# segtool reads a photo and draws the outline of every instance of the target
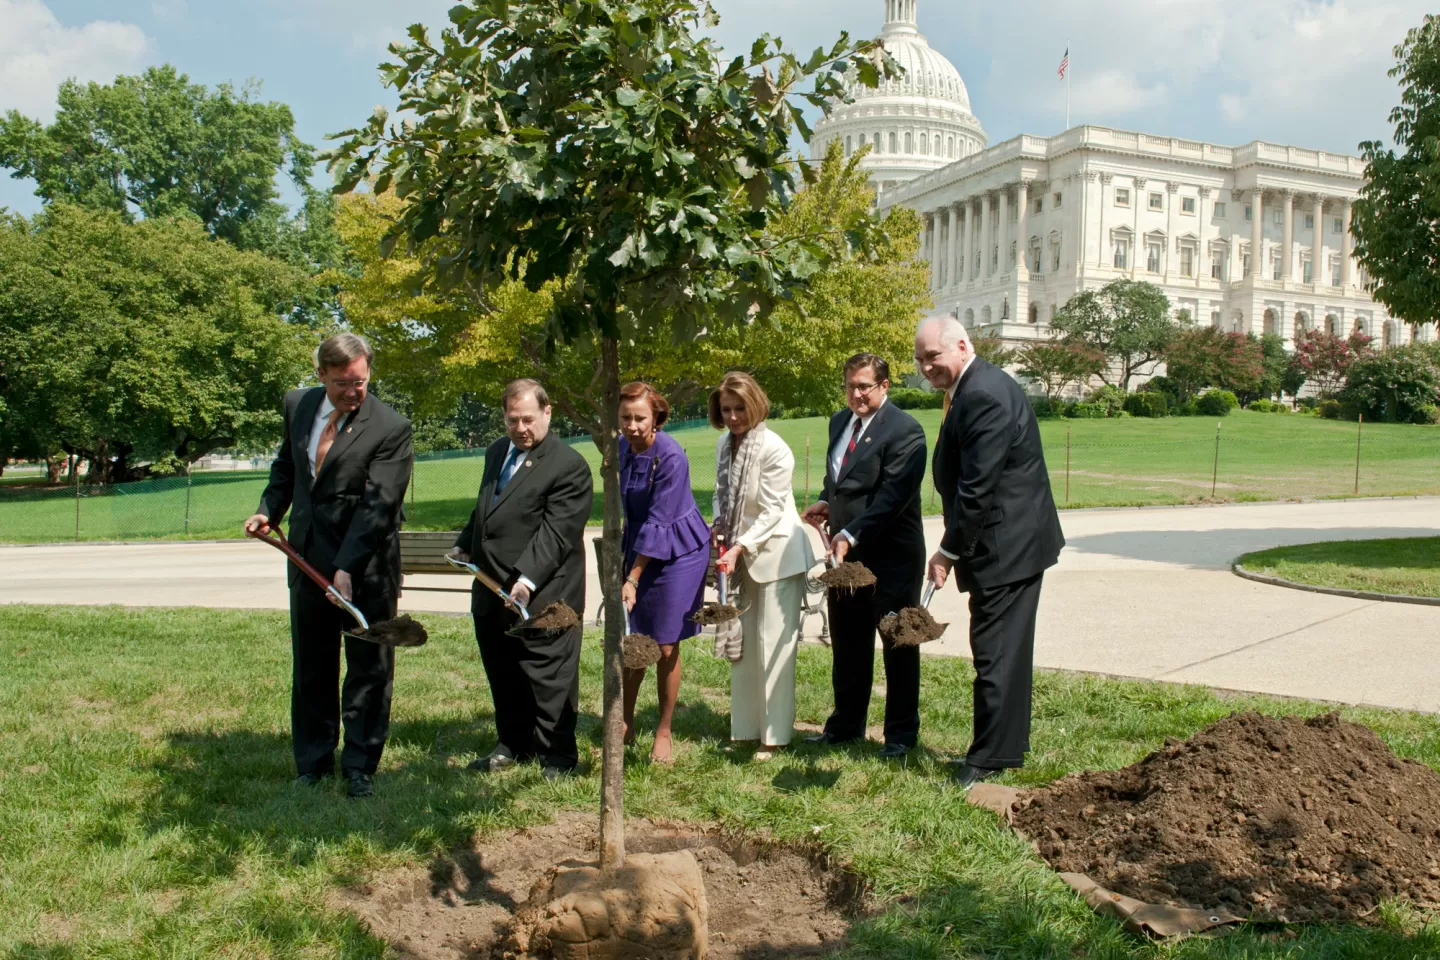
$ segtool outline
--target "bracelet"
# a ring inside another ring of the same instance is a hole
[[[635,578],[627,576],[624,581],[638,589],[639,583]]]

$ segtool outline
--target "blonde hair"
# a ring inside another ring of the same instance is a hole
[[[754,427],[768,418],[770,407],[768,396],[756,380],[747,373],[735,371],[727,374],[710,394],[708,401],[708,414],[711,425],[719,431],[727,428],[720,411],[721,395],[728,392],[739,398],[746,413],[747,429]]]

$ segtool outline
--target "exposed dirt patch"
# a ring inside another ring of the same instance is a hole
[[[691,617],[693,622],[702,625],[715,625],[732,621],[739,618],[740,610],[733,605],[707,602]]]
[[[1173,740],[1140,762],[1120,770],[1071,775],[1046,788],[1027,792],[1016,807],[1015,826],[1036,840],[1040,854],[1058,871],[1084,873],[1107,888],[1147,902],[1205,909],[1223,907],[1261,921],[1351,920],[1369,914],[1382,899],[1400,896],[1426,908],[1440,906],[1440,774],[1419,762],[1399,759],[1372,730],[1330,714],[1307,720],[1240,713],[1220,720],[1183,742]]]
[[[355,635],[379,644],[400,647],[416,647],[424,645],[428,640],[428,633],[422,624],[414,620],[407,614],[402,614],[395,618],[372,624],[368,631],[356,631]]]
[[[646,669],[660,660],[661,656],[660,647],[651,636],[640,634],[627,634],[622,640],[622,659],[624,667],[631,670]]]
[[[851,592],[874,585],[877,581],[875,575],[863,563],[847,561],[836,567],[828,569],[817,577],[817,580],[828,588]]]
[[[501,957],[515,909],[527,899],[533,886],[552,866],[572,858],[593,859],[597,854],[597,820],[593,814],[566,811],[551,825],[496,835],[421,867],[404,868],[379,874],[366,883],[331,894],[332,905],[355,913],[375,935],[389,942],[398,957],[408,960],[489,960]],[[799,956],[823,957],[843,947],[851,917],[863,907],[863,889],[854,874],[828,867],[806,852],[690,825],[655,823],[636,819],[627,825],[627,853],[659,853],[689,848],[699,861],[705,882],[709,921],[709,958],[717,960],[766,960]]]
[[[938,639],[943,635],[948,625],[936,622],[927,609],[915,607],[901,609],[898,614],[889,614],[880,621],[878,628],[880,635],[896,646],[915,646]]]
[[[576,612],[565,603],[561,601],[549,605],[526,621],[519,625],[519,629],[565,630],[580,626],[581,622]]]

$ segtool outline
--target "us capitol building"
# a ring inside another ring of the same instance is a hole
[[[1049,337],[1049,321],[1070,296],[1122,277],[1156,283],[1168,296],[1174,311],[1229,331],[1280,334],[1291,347],[1297,334],[1316,328],[1342,335],[1359,330],[1386,346],[1409,342],[1413,333],[1367,294],[1365,273],[1352,258],[1351,206],[1362,185],[1365,165],[1356,157],[1257,141],[1235,147],[1085,125],[1048,138],[1024,134],[992,147],[971,106],[962,76],[918,31],[917,0],[885,0],[886,22],[880,38],[906,73],[873,89],[856,85],[852,104],[840,104],[814,127],[811,156],[822,157],[831,141],[840,141],[848,155],[867,145],[873,150],[863,163],[877,188],[880,210],[902,204],[922,214],[922,256],[929,262],[936,309],[959,317],[969,329],[1017,342]],[[1435,339],[1435,324],[1420,329],[1417,339]]]

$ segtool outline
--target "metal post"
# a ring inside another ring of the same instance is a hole
[[[1220,439],[1222,422],[1217,422],[1217,429],[1215,442],[1214,459],[1212,477],[1212,488],[1211,499],[1215,500],[1218,481],[1218,460],[1220,448]]]
[[[811,439],[807,434],[806,443],[805,466],[805,494],[803,503],[808,507],[810,500],[810,467],[811,445]]]
[[[190,531],[191,507],[191,474],[192,464],[187,461],[186,468],[186,493],[184,527],[184,532],[187,537]]]
[[[76,542],[80,542],[81,532],[81,501],[79,479],[79,457],[78,452],[74,457],[71,469],[74,480],[75,498],[75,538]]]
[[[1071,451],[1071,428],[1067,425],[1066,463],[1065,484],[1065,501],[1068,506],[1070,500]]]
[[[1360,470],[1361,462],[1361,440],[1363,432],[1363,412],[1359,417],[1357,425],[1357,442],[1355,472],[1354,491],[1355,496],[1359,495]]]
[[[412,463],[409,488],[410,496],[410,522],[414,522],[416,495],[415,491],[416,487],[416,462],[412,456]]]

